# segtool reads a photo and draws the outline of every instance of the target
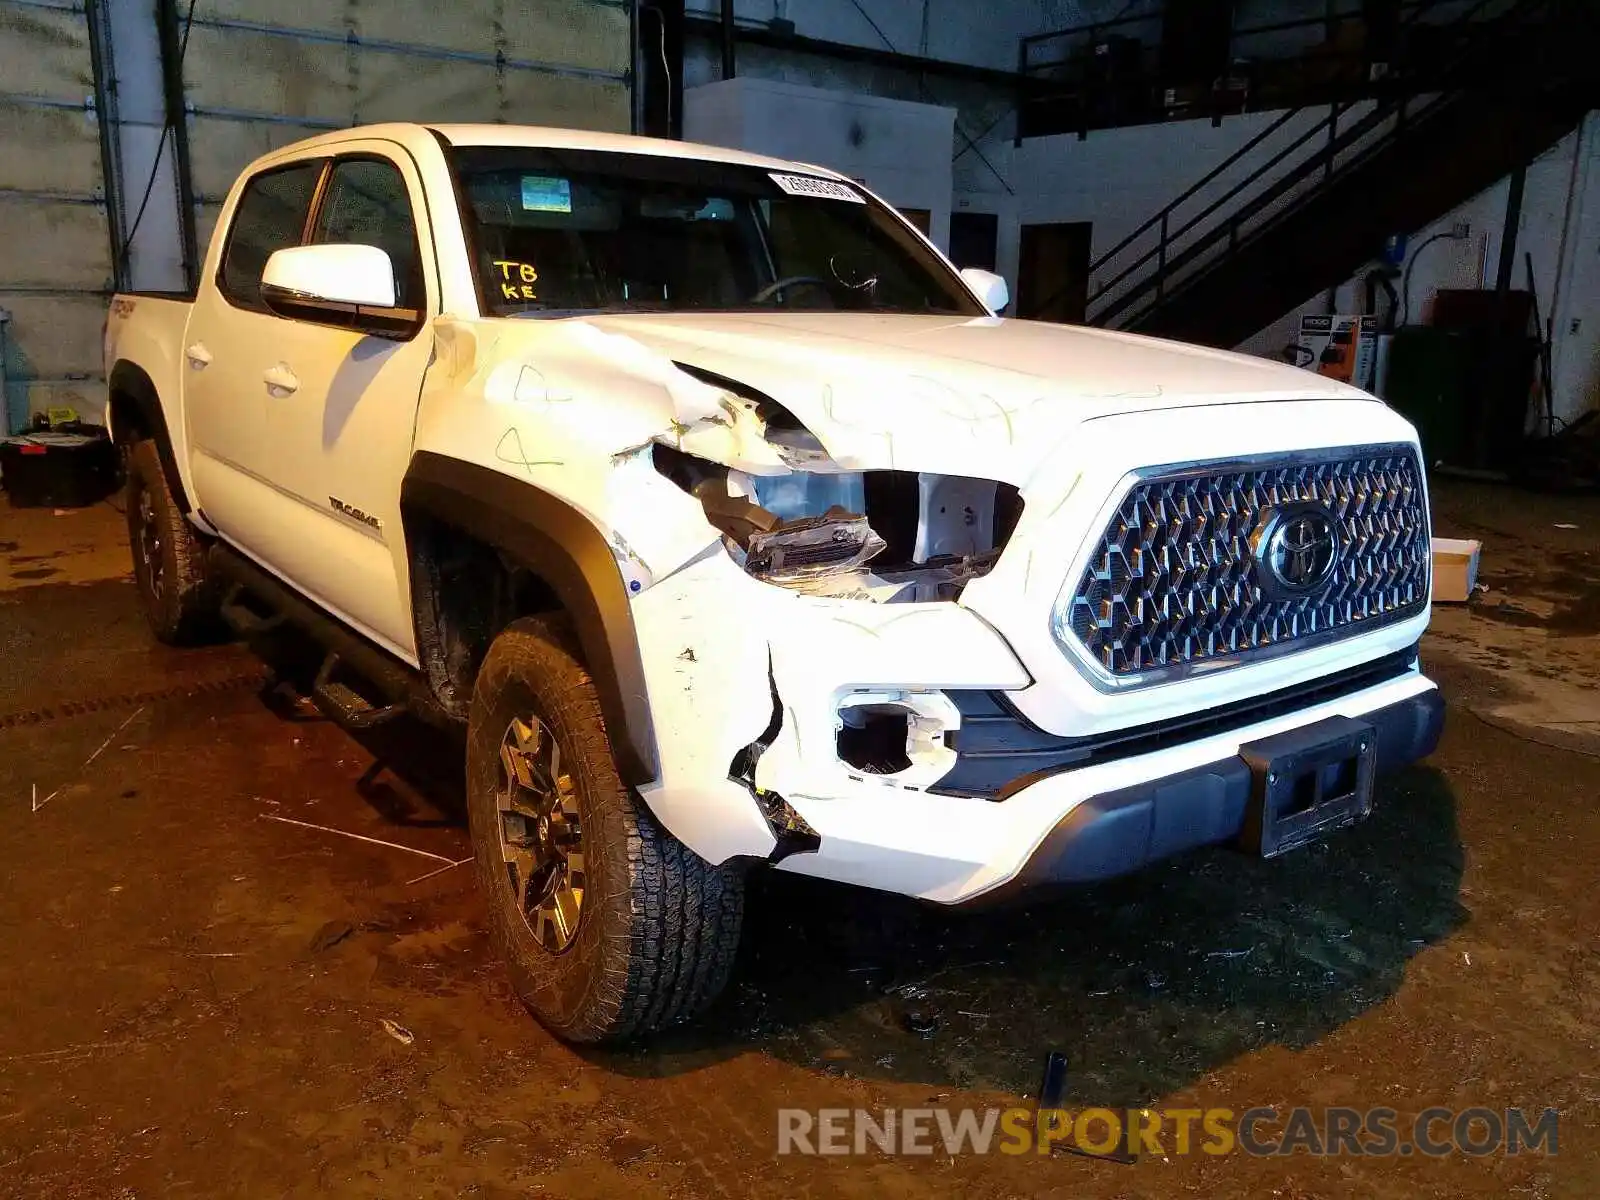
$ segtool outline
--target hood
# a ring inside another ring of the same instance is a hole
[[[1024,486],[1045,457],[1081,423],[1110,415],[1210,405],[1335,398],[1371,402],[1366,393],[1301,369],[1249,356],[1117,332],[1020,320],[887,314],[774,312],[586,317],[585,323],[630,338],[672,361],[732,380],[776,400],[813,432],[839,465],[855,469],[899,468],[992,478]]]

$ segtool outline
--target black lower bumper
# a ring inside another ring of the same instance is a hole
[[[1001,888],[977,898],[977,904],[1006,899],[1018,892],[1049,885],[1087,883],[1129,873],[1151,862],[1197,847],[1236,840],[1245,826],[1253,788],[1252,768],[1237,754],[1212,764],[1085,799],[1045,838],[1016,877]],[[1359,719],[1377,733],[1376,768],[1380,773],[1397,769],[1433,752],[1442,731],[1445,703],[1436,688],[1364,715]]]

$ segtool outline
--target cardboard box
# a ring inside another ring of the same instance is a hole
[[[1476,586],[1481,548],[1481,541],[1470,539],[1432,538],[1433,598],[1434,602],[1457,603],[1467,602]]]

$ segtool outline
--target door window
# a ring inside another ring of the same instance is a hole
[[[267,259],[278,249],[299,245],[309,209],[323,165],[321,160],[274,169],[257,175],[246,184],[234,214],[218,282],[222,294],[236,306],[266,312],[260,297],[260,282]]]
[[[404,178],[394,163],[363,158],[335,162],[317,217],[312,242],[322,244],[358,244],[376,247],[387,254],[393,267],[399,308],[423,311],[427,306],[413,211]]]

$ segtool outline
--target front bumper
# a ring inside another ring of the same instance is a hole
[[[1016,875],[1006,884],[980,897],[986,901],[997,901],[1036,887],[1092,882],[1130,873],[1152,862],[1202,846],[1234,841],[1242,834],[1252,789],[1252,772],[1237,753],[1219,761],[1086,798],[1048,833]],[[1362,715],[1377,733],[1377,768],[1380,773],[1396,770],[1433,752],[1442,731],[1445,703],[1435,688]]]
[[[1158,855],[1234,835],[1238,817],[1225,789],[1213,802],[1151,800],[1142,834],[1135,802],[1107,807],[1105,797],[1161,787],[1234,758],[1245,745],[1337,716],[1368,721],[1388,709],[1383,725],[1407,728],[1400,714],[1436,712],[1438,690],[1411,662],[1374,681],[1356,678],[1340,693],[1302,692],[1291,701],[1233,714],[1229,706],[1244,702],[1235,671],[1178,685],[1182,708],[1135,727],[1140,738],[1070,764],[1059,757],[1013,770],[1004,788],[956,792],[851,770],[834,749],[840,704],[854,692],[907,689],[921,695],[1001,692],[1012,699],[1030,694],[1029,675],[999,635],[977,615],[953,604],[879,605],[802,596],[753,580],[723,555],[706,556],[640,595],[634,606],[659,741],[661,777],[639,790],[659,820],[700,856],[715,864],[738,858],[775,860],[779,869],[949,904],[963,904],[1045,869],[1062,856],[1039,854],[1056,829],[1090,828],[1083,838],[1117,841],[1116,850],[1073,849],[1063,871],[1086,859],[1131,867]],[[1395,645],[1400,626],[1270,664],[1276,672],[1298,669],[1302,687],[1399,653],[1416,640]],[[781,798],[817,837],[817,848],[785,855],[749,784],[734,777],[743,750],[771,736],[755,765],[753,785]],[[1391,733],[1381,762],[1389,768],[1427,752],[1437,731],[1426,721],[1409,736]],[[1194,725],[1189,720],[1221,713],[1229,723]],[[1112,810],[1128,808],[1121,817],[1073,816]],[[1115,734],[1089,729],[1098,746]],[[949,783],[973,780],[953,771]],[[1059,756],[1059,738],[1046,751]]]
[[[1430,752],[1439,735],[1443,706],[1436,686],[1414,668],[1381,684],[1243,726],[1143,753],[1036,777],[1001,800],[886,789],[845,800],[791,800],[822,839],[818,851],[783,859],[779,869],[907,894],[945,904],[962,904],[1048,882],[1107,878],[1185,849],[1234,839],[1243,821],[1250,776],[1237,756],[1245,745],[1339,716],[1368,722],[1380,729],[1379,768],[1391,770]]]

